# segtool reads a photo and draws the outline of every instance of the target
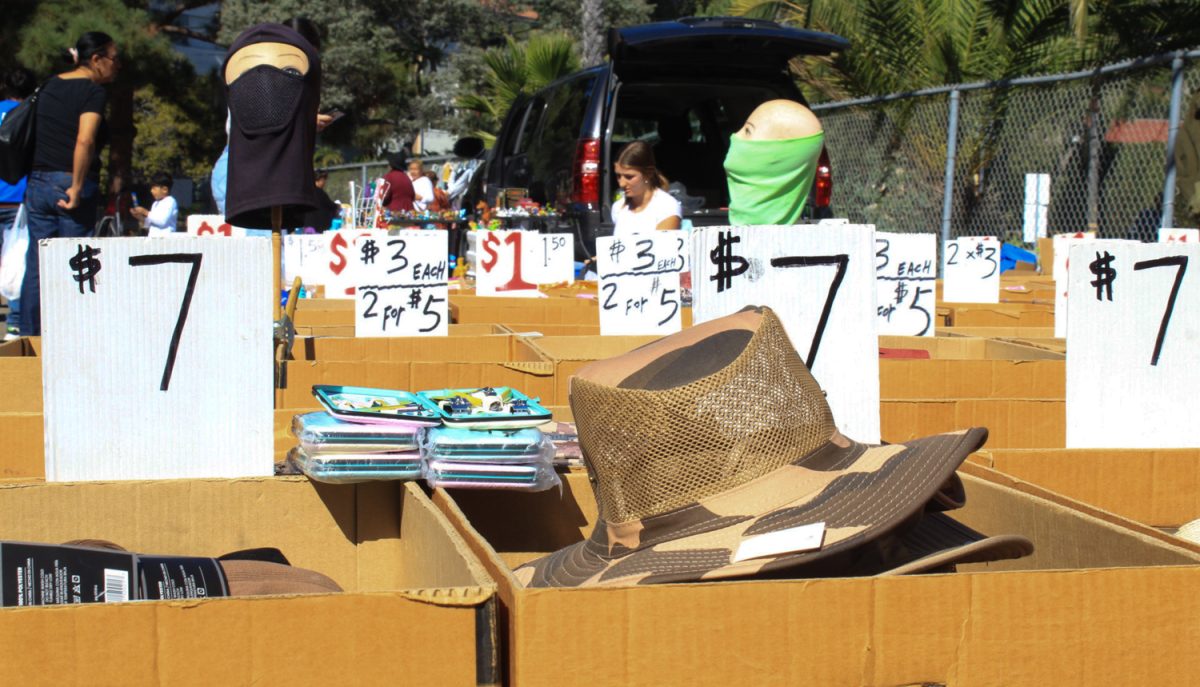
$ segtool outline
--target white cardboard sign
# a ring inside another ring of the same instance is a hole
[[[597,268],[599,276],[600,325],[601,335],[635,335],[668,334],[681,331],[680,275],[686,264],[687,245],[682,231],[656,231],[629,236],[597,238]]]
[[[1200,332],[1200,246],[1191,243],[1147,244],[1136,242],[1099,241],[1070,247],[1071,260],[1067,360],[1066,444],[1068,448],[1200,448],[1200,423],[1196,422],[1200,384],[1200,365],[1196,364],[1195,351]]]
[[[380,253],[374,260],[360,265],[356,272],[359,280],[355,290],[355,337],[442,336],[448,334],[448,246],[444,232],[437,231],[403,231],[391,236],[381,237]]]
[[[327,257],[329,238],[323,234],[291,234],[282,236],[283,280],[282,288],[290,288],[295,277],[299,276],[302,280],[302,284],[306,287],[323,284],[330,272]]]
[[[190,237],[52,239],[40,243],[47,481],[124,479],[225,478],[273,475],[273,362],[270,243],[260,240],[198,241]]]
[[[875,232],[877,308],[878,334],[909,336],[935,336],[934,316],[936,309],[936,237],[932,234],[906,234]]]
[[[574,281],[574,254],[573,237],[569,234],[543,234],[535,232],[526,232],[523,243],[524,256],[522,263],[525,273],[530,280],[538,284],[552,284]]]
[[[1200,229],[1192,228],[1160,228],[1158,235],[1158,242],[1163,243],[1200,243]]]
[[[1055,282],[1055,338],[1065,338],[1067,334],[1068,307],[1067,303],[1069,288],[1069,251],[1071,246],[1077,243],[1083,243],[1095,241],[1095,231],[1089,232],[1077,232],[1070,234],[1058,234],[1053,237],[1053,251],[1054,260],[1053,275]]]
[[[962,237],[944,242],[943,301],[963,303],[999,303],[1001,245],[994,236]]]
[[[327,271],[324,280],[326,298],[349,299],[354,298],[354,289],[360,279],[357,273],[360,266],[367,265],[380,258],[382,243],[387,240],[388,232],[381,230],[353,229],[344,229],[337,232],[325,232],[326,247],[324,264]]]
[[[1025,188],[1023,222],[1023,239],[1025,243],[1035,243],[1037,239],[1047,236],[1048,218],[1048,208],[1050,200],[1050,175],[1042,173],[1026,173],[1025,178]]]
[[[209,237],[233,237],[238,238],[246,236],[246,228],[236,227],[225,222],[223,215],[189,215],[187,219],[187,233],[192,236]]]
[[[768,305],[780,316],[795,347],[825,392],[840,431],[859,441],[879,442],[879,376],[876,319],[874,230],[870,225],[842,225],[721,227],[712,225],[692,230],[693,321],[701,322],[728,315],[748,305]]]

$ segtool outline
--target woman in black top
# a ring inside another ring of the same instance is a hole
[[[88,32],[81,37],[71,52],[75,65],[73,69],[50,79],[41,89],[37,105],[36,138],[33,166],[29,176],[25,199],[30,236],[25,275],[21,291],[22,310],[21,335],[40,335],[40,301],[38,247],[39,239],[86,236],[94,229],[98,199],[99,151],[107,143],[108,133],[102,117],[108,97],[101,85],[113,81],[120,67],[118,47],[110,36],[101,32]]]

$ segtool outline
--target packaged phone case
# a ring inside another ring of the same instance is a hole
[[[348,483],[384,480],[408,480],[419,479],[422,475],[422,459],[419,451],[388,453],[356,453],[311,455],[301,447],[296,447],[289,452],[288,460],[296,465],[300,471],[314,481],[336,483]]]
[[[561,484],[559,477],[549,464],[542,462],[529,465],[503,464],[493,464],[438,460],[426,460],[423,476],[430,487],[493,489],[503,489],[535,492],[542,491]]]
[[[445,426],[484,430],[535,427],[551,419],[551,413],[538,402],[509,386],[459,389],[445,389],[418,392],[418,396],[425,400],[427,404],[437,408]]]
[[[330,414],[339,419],[357,423],[404,424],[420,427],[441,425],[441,415],[437,407],[414,394],[406,391],[335,385],[313,385],[313,396],[323,405]]]
[[[444,460],[513,463],[549,462],[554,453],[554,446],[539,429],[497,430],[478,431],[451,427],[431,428],[425,433],[422,448],[427,458],[431,460]]]
[[[310,456],[331,453],[372,453],[418,451],[419,446],[419,433],[423,430],[415,425],[395,423],[366,424],[342,421],[323,411],[318,411],[294,416],[291,432],[300,440],[301,445]]]

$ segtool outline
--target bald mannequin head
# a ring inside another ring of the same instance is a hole
[[[804,105],[790,100],[778,99],[764,102],[755,109],[747,119],[743,127],[734,135],[745,140],[781,140],[801,138],[820,133],[823,129],[817,117]]]

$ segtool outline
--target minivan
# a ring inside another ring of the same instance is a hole
[[[848,40],[832,34],[786,27],[774,22],[736,17],[690,17],[609,30],[607,62],[569,75],[512,104],[486,160],[477,173],[465,208],[484,197],[492,208],[504,188],[524,188],[531,200],[554,207],[560,215],[546,230],[574,233],[577,258],[592,257],[596,236],[610,235],[614,224],[610,209],[617,191],[613,162],[624,144],[642,138],[653,145],[658,166],[671,183],[670,192],[682,203],[684,219],[695,226],[726,223],[729,198],[723,165],[730,137],[761,102],[781,98],[805,102],[788,69],[789,60],[799,56],[823,56],[847,49]],[[831,178],[828,156],[823,152],[809,205],[817,217],[830,216]]]

